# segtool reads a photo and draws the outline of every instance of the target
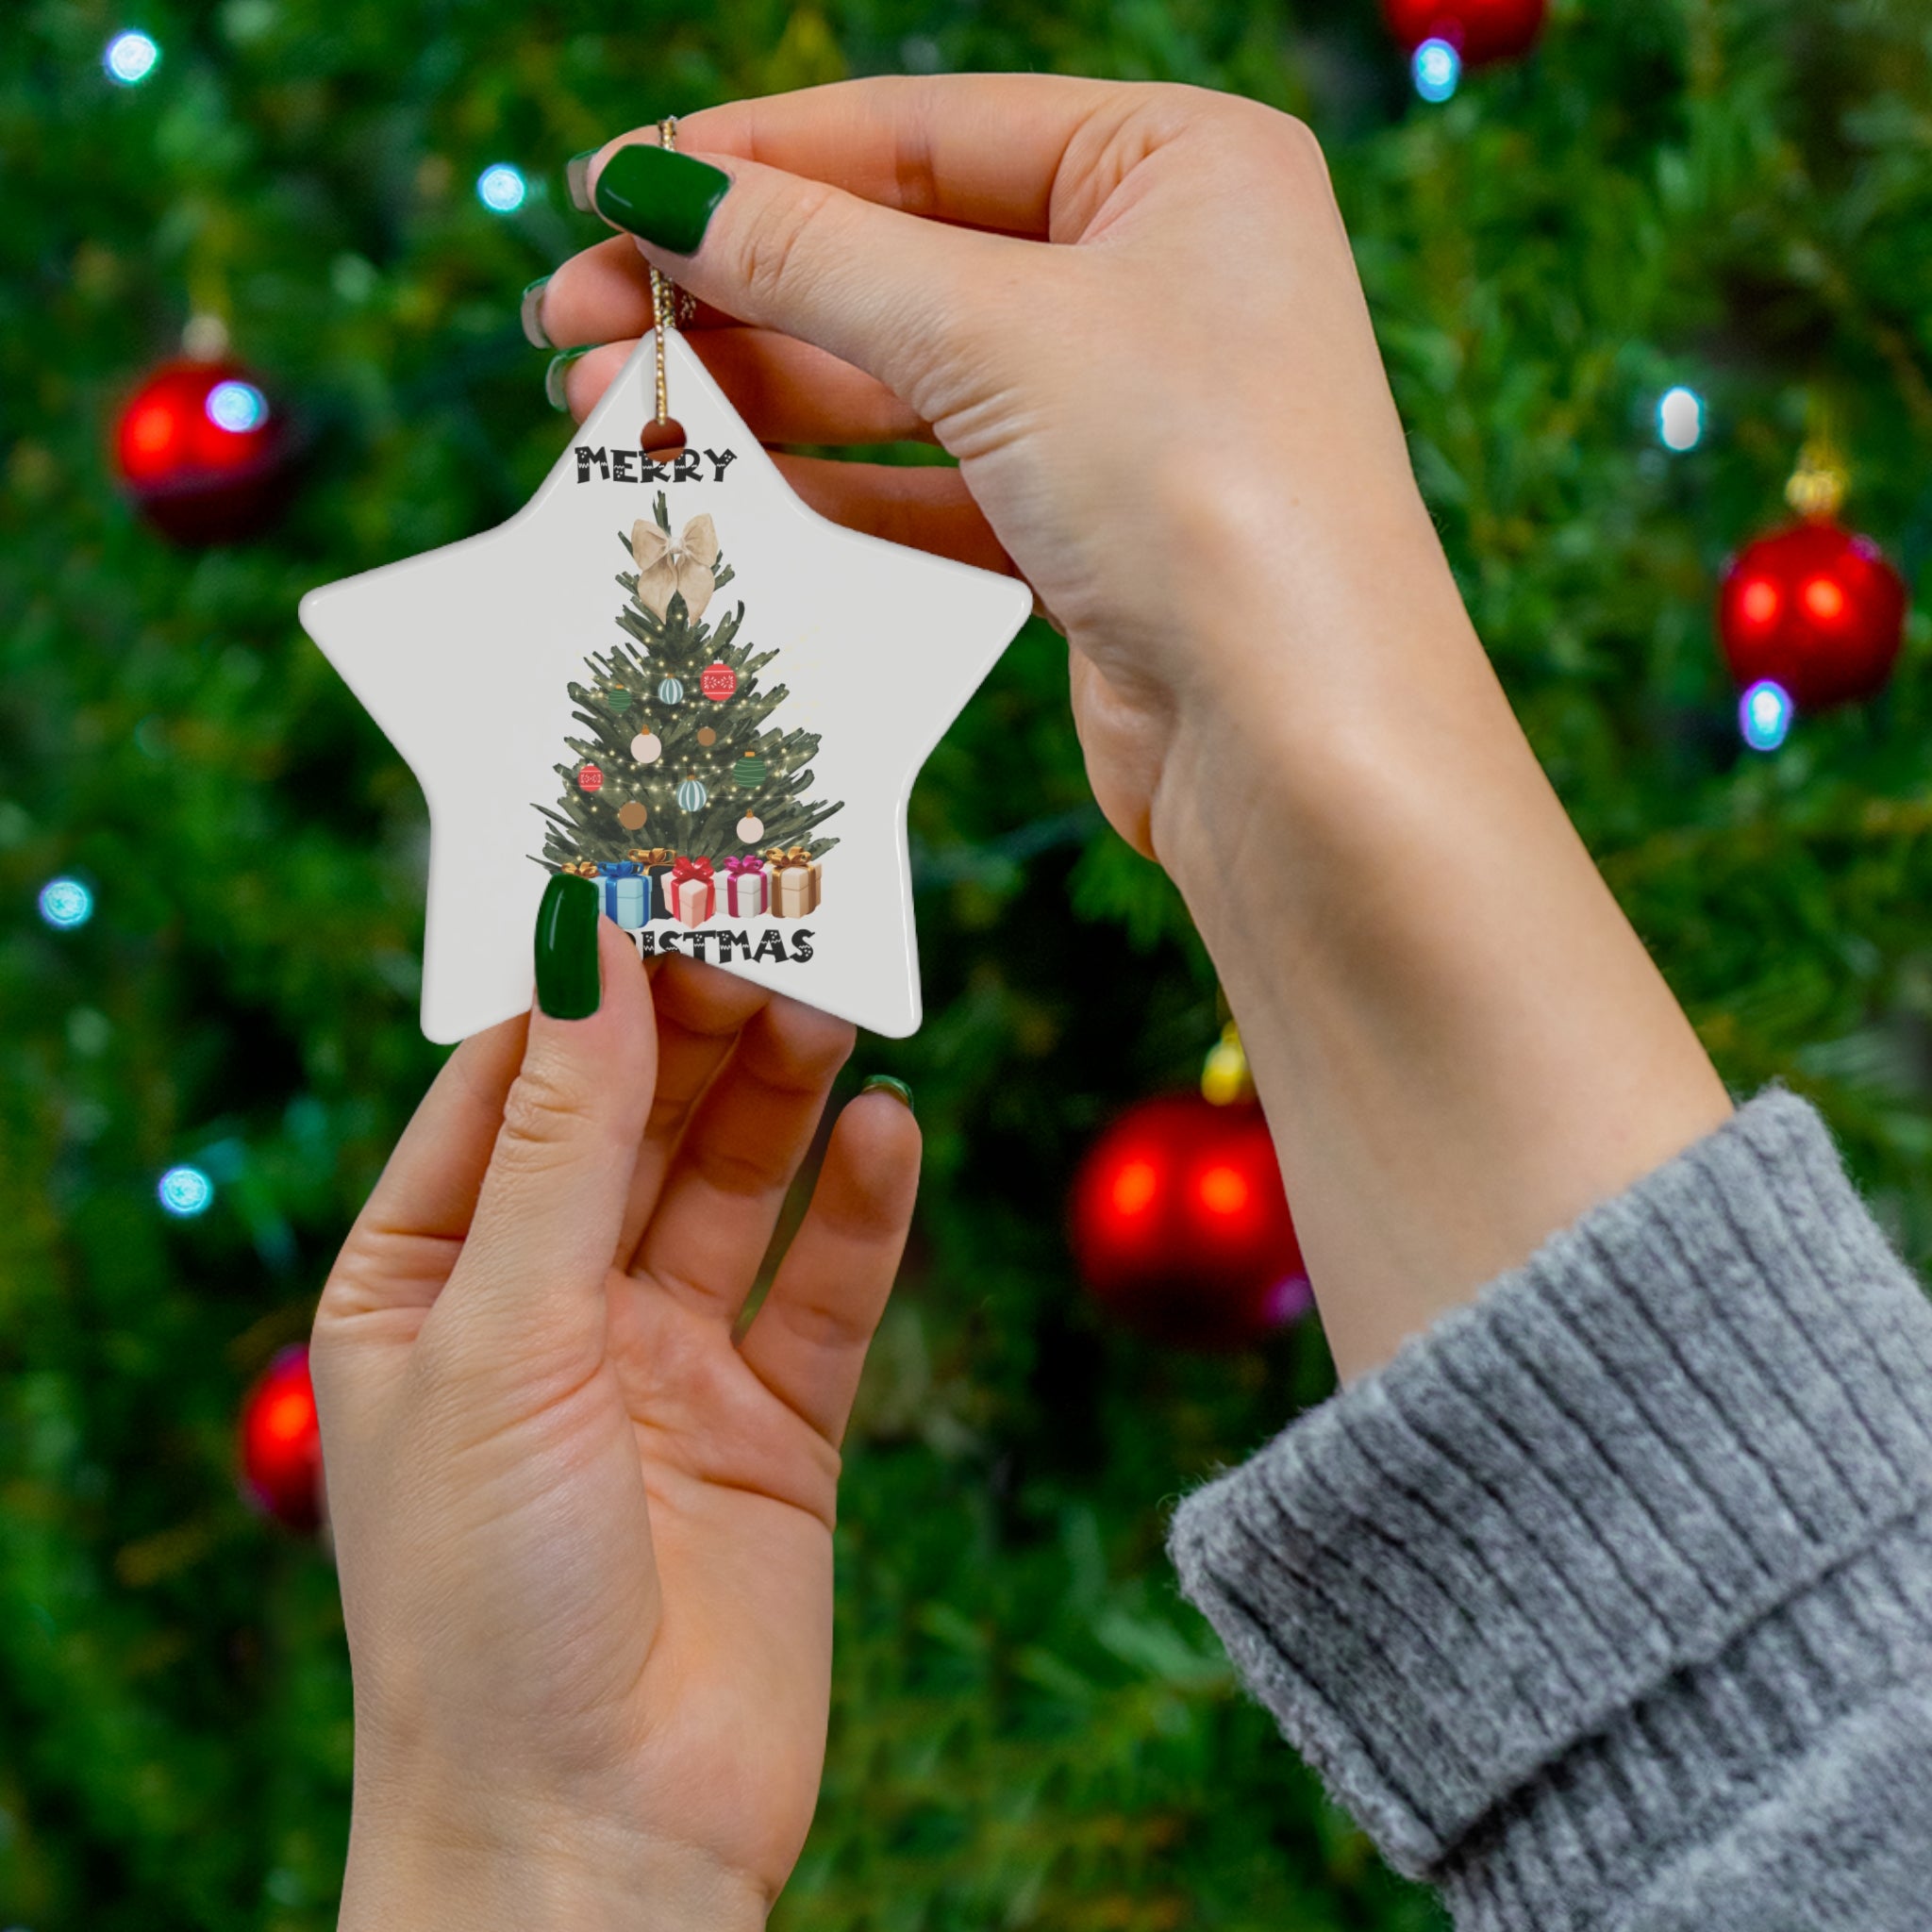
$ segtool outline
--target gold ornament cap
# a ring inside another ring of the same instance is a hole
[[[1257,1092],[1237,1025],[1231,1021],[1224,1027],[1220,1040],[1209,1049],[1204,1063],[1200,1084],[1203,1097],[1215,1106],[1224,1106],[1252,1100]]]
[[[1794,512],[1808,520],[1825,521],[1836,517],[1848,491],[1849,477],[1842,458],[1827,439],[1815,438],[1804,444],[1796,466],[1785,488],[1786,501]]]

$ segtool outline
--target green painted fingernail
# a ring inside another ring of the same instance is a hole
[[[547,366],[544,378],[544,393],[552,408],[564,412],[569,407],[565,379],[565,373],[570,363],[589,352],[591,344],[567,349],[555,356]]]
[[[559,873],[550,878],[540,906],[535,933],[535,967],[538,1002],[544,1014],[560,1019],[581,1019],[596,1012],[602,996],[597,937],[601,895],[589,878]]]
[[[878,1091],[889,1091],[904,1104],[908,1111],[916,1112],[911,1090],[906,1082],[891,1075],[875,1073],[863,1082],[861,1093]]]
[[[709,163],[648,143],[631,143],[618,150],[600,172],[594,192],[595,210],[613,224],[672,252],[687,256],[695,252],[719,204],[730,186],[730,176]]]
[[[565,164],[565,180],[570,200],[578,210],[587,213],[594,212],[590,193],[589,179],[589,166],[597,152],[594,148],[571,157]]]
[[[540,349],[551,349],[556,346],[548,338],[541,322],[543,292],[550,278],[547,275],[529,283],[523,291],[520,301],[520,319],[523,332],[531,345]]]

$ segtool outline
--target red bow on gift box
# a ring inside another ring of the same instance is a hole
[[[672,873],[672,885],[691,881],[699,881],[708,884],[714,881],[714,870],[710,861],[705,858],[678,858]]]
[[[762,873],[764,860],[754,855],[731,856],[723,861],[723,869],[726,874],[742,875]]]

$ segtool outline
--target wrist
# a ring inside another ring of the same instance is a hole
[[[1232,550],[1216,575],[1240,590],[1213,599],[1188,642],[1191,674],[1174,692],[1171,727],[1147,824],[1155,854],[1176,881],[1210,944],[1227,894],[1252,908],[1253,892],[1229,876],[1230,849],[1270,853],[1273,883],[1299,899],[1336,889],[1358,894],[1363,845],[1447,825],[1451,808],[1484,808],[1483,791],[1508,776],[1548,796],[1541,772],[1500,688],[1418,500],[1415,530],[1399,502],[1386,508],[1376,541],[1357,522],[1346,541],[1338,534],[1319,559],[1272,550],[1259,533],[1224,532]]]
[[[358,1797],[352,1823],[337,1932],[759,1932],[771,1903],[746,1875],[728,1870],[705,1850],[591,1820],[486,1810],[458,1819],[375,1809]]]

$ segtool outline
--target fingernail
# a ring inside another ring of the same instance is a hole
[[[906,1106],[908,1111],[916,1112],[911,1090],[906,1082],[889,1074],[876,1074],[868,1077],[862,1084],[861,1093],[876,1091],[889,1091]]]
[[[570,363],[589,352],[590,344],[565,350],[555,356],[547,366],[544,378],[544,393],[551,406],[560,411],[566,411],[569,407],[565,379],[565,374]]]
[[[560,873],[550,877],[538,912],[535,939],[536,987],[539,1005],[548,1017],[578,1020],[596,1012],[602,996],[598,949],[599,894],[596,886],[585,877]]]
[[[631,143],[618,150],[600,172],[594,192],[595,210],[613,224],[672,252],[687,256],[697,251],[711,217],[730,185],[730,176],[709,163],[648,143]]]
[[[520,319],[524,334],[531,345],[540,349],[551,349],[557,347],[546,335],[541,323],[542,297],[550,276],[546,275],[529,283],[523,291],[520,303]]]
[[[571,157],[565,164],[565,180],[570,200],[578,210],[587,213],[594,212],[589,187],[589,166],[598,150],[591,149]]]

